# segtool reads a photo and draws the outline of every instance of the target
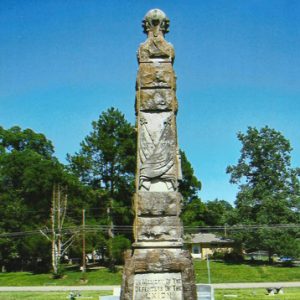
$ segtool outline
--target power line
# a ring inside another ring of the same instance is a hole
[[[41,210],[27,210],[22,209],[22,212],[40,213],[50,214],[49,213],[49,211]],[[88,211],[92,211],[96,210],[101,211],[101,210],[106,211],[107,207],[91,207],[93,208],[89,208],[85,209],[86,213]],[[83,208],[71,209],[68,208],[67,211],[70,212],[76,212],[81,213]],[[132,207],[126,206],[113,206],[112,209],[117,209],[121,208],[132,209]],[[20,213],[17,211],[15,211],[15,213]],[[53,210],[56,211],[57,211],[57,209]],[[12,211],[11,213],[13,213]]]
[[[227,226],[184,226],[183,228],[186,232],[189,231],[197,232],[210,231],[223,231],[226,229],[227,232],[234,231],[255,230],[262,229],[270,230],[282,229],[300,229],[300,224],[285,224],[263,225],[247,225],[239,224],[241,225]],[[52,231],[49,229],[40,228],[42,229],[37,229],[28,231],[8,232],[0,234],[0,238],[11,237],[20,237],[41,234],[40,230],[43,230],[44,233],[49,233]],[[88,233],[92,233],[106,231],[111,227],[108,225],[85,225],[85,231]],[[61,230],[62,234],[66,235],[71,234],[78,233],[82,230],[82,226],[68,226]],[[133,228],[139,228],[139,226],[125,225],[115,225],[113,229],[117,232],[132,232]],[[170,225],[168,226],[174,228],[175,226]]]

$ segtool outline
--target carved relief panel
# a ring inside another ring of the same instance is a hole
[[[175,94],[175,91],[171,89],[166,89],[162,88],[164,89],[141,89],[137,91],[136,96],[136,108],[137,110],[146,111],[153,111],[157,110],[162,111],[172,110],[177,113],[177,102]]]
[[[176,80],[174,71],[171,63],[166,63],[155,62],[151,63],[141,63],[139,69],[137,81],[137,88],[151,88],[155,87],[176,89]]]
[[[176,134],[174,114],[170,112],[150,113],[152,112],[140,112],[139,125],[139,189],[146,191],[175,191],[177,187],[176,164]]]

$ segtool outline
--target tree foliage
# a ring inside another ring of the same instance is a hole
[[[181,160],[182,175],[182,179],[179,185],[179,191],[182,195],[183,196],[184,204],[185,205],[193,200],[198,198],[198,192],[200,191],[201,187],[201,183],[197,178],[194,173],[194,171],[191,164],[188,160],[186,155],[184,151],[180,150]]]
[[[185,232],[192,232],[197,231],[196,227],[207,225],[205,223],[206,205],[198,198],[194,198],[196,199],[193,199],[188,203],[184,206],[182,214],[181,213],[181,218],[186,229]]]
[[[231,224],[233,222],[234,210],[233,206],[228,202],[224,200],[220,200],[216,199],[214,200],[205,202],[206,206],[205,221],[206,225],[213,226],[223,226],[227,224]]]
[[[49,215],[50,201],[53,182],[60,180],[64,180],[64,171],[62,166],[53,155],[54,152],[52,144],[43,134],[39,134],[29,129],[24,130],[16,126],[9,129],[0,128],[0,225],[0,229],[1,233],[12,232],[21,232],[31,230],[43,224],[47,220]],[[8,238],[1,242],[1,254],[4,264],[12,260],[14,255],[14,261],[18,261],[20,266],[25,265],[30,261],[30,257],[36,252],[37,244],[40,238],[23,238],[15,240]]]
[[[289,141],[279,132],[266,126],[259,130],[250,126],[245,134],[238,132],[238,138],[242,144],[241,155],[236,165],[227,167],[227,173],[231,174],[230,182],[239,185],[239,191],[237,195],[236,204],[239,222],[249,224],[271,225],[293,223],[299,223],[299,208],[300,200],[299,169],[291,167],[291,153],[292,149]],[[287,231],[276,232],[271,230],[268,231],[262,228],[252,233],[246,233],[240,237],[245,243],[247,248],[258,248],[269,251],[270,256],[276,252],[277,254],[284,253],[284,247],[279,249],[279,245],[278,240],[280,235],[289,235]]]
[[[193,231],[193,227],[202,226],[205,224],[205,217],[206,209],[205,205],[201,200],[198,195],[201,188],[201,182],[197,178],[194,173],[192,166],[187,157],[184,151],[180,150],[181,160],[182,175],[182,179],[179,185],[179,191],[182,195],[183,199],[183,208],[181,216],[183,223],[186,228],[186,232]]]
[[[134,127],[128,122],[120,111],[114,108],[110,108],[99,116],[97,121],[92,122],[92,132],[82,141],[80,150],[72,156],[68,154],[68,159],[72,172],[78,176],[84,184],[91,187],[95,190],[99,190],[101,194],[98,205],[108,210],[103,210],[103,222],[109,223],[112,229],[114,225],[132,224],[131,205],[131,200],[134,189],[134,175],[136,163],[136,133]]]

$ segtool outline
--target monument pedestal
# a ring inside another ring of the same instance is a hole
[[[197,299],[196,288],[194,281],[194,271],[189,251],[176,248],[171,249],[169,248],[141,248],[137,248],[132,251],[127,251],[125,255],[125,263],[123,275],[123,282],[121,296],[121,300],[156,300],[160,299],[169,300],[193,300]]]

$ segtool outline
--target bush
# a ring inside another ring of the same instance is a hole
[[[119,236],[116,236],[112,239],[108,241],[108,247],[110,256],[114,261],[114,263],[119,264],[124,264],[124,254],[123,256],[124,251],[130,248],[131,247],[131,243],[129,239],[128,239],[122,235],[117,235]]]
[[[244,261],[244,258],[242,254],[236,251],[231,251],[233,252],[226,253],[224,256],[224,261],[229,262],[240,263]]]
[[[215,251],[211,257],[212,259],[217,260],[224,260],[224,258],[227,253],[228,252],[222,252],[216,251],[216,253]]]
[[[62,278],[65,274],[65,267],[63,265],[59,264],[58,268],[57,273],[52,272],[54,273],[52,273],[52,278],[54,279],[58,279]]]

